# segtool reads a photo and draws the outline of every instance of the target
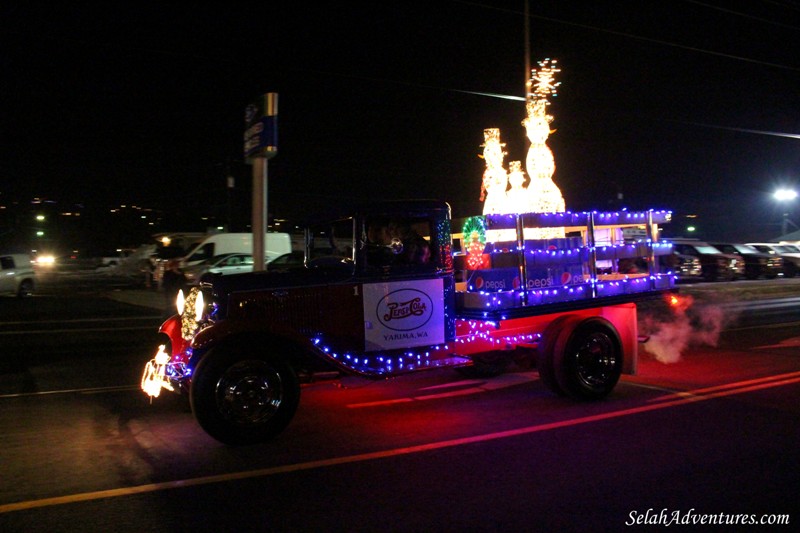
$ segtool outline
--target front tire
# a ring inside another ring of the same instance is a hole
[[[299,404],[300,394],[299,382],[295,372],[287,362],[272,355],[253,353],[251,348],[224,345],[212,349],[198,364],[193,376],[190,397],[192,410],[197,421],[208,434],[222,443],[233,445],[245,445],[259,443],[272,439],[283,431],[291,421]]]

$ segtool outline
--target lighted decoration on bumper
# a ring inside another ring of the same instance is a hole
[[[182,362],[171,362],[170,357],[165,350],[165,345],[160,345],[154,358],[146,363],[141,382],[141,388],[146,394],[152,398],[158,397],[163,388],[174,393],[175,389],[174,384],[179,384],[190,376],[191,372],[189,368]]]
[[[175,391],[167,376],[167,368],[170,358],[165,349],[165,345],[160,345],[154,358],[146,364],[141,382],[141,388],[151,398],[159,396],[162,388],[171,391]]]

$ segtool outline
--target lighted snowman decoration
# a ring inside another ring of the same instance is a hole
[[[505,145],[500,142],[500,130],[496,128],[489,128],[484,130],[483,158],[486,164],[482,182],[482,193],[481,198],[484,202],[483,215],[504,213],[507,196],[505,191],[508,187],[508,176],[506,171],[503,167],[503,160],[506,153],[503,149]]]
[[[547,100],[535,100],[528,103],[528,116],[522,123],[526,130],[527,136],[531,143],[526,160],[526,165],[530,181],[527,187],[531,204],[530,212],[565,212],[565,203],[561,192],[552,179],[555,169],[555,163],[552,151],[547,145],[546,141],[551,132],[550,123],[553,117],[545,114]]]
[[[556,60],[546,59],[538,63],[540,68],[532,72],[531,87],[526,105],[527,117],[523,122],[530,145],[526,160],[526,168],[531,181],[527,186],[531,212],[544,213],[565,211],[565,202],[560,190],[552,180],[555,170],[555,163],[552,151],[546,144],[547,139],[555,130],[550,130],[550,124],[553,120],[552,116],[547,114],[547,107],[550,103],[547,97],[555,96],[560,82],[555,82],[554,74],[561,71],[556,68]],[[536,229],[529,238],[559,238],[565,235],[563,228]]]

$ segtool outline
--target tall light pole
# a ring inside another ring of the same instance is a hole
[[[773,195],[775,200],[785,205],[797,199],[798,195],[797,191],[793,189],[782,188],[776,190]],[[781,236],[788,234],[788,224],[792,224],[796,229],[800,229],[789,217],[788,204],[784,209],[782,220],[782,231]]]
[[[252,166],[253,188],[252,228],[253,236],[253,271],[266,271],[266,236],[268,221],[267,183],[268,179],[268,160],[277,154],[277,133],[278,93],[266,93],[248,106],[245,111],[245,120],[246,124],[244,154],[246,159]]]

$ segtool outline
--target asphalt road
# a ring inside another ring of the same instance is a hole
[[[162,396],[151,403],[137,388],[142,365],[152,354],[159,310],[131,304],[131,287],[91,284],[48,287],[36,298],[0,300],[0,531],[560,531],[689,530],[686,524],[724,520],[718,531],[789,531],[800,518],[797,496],[800,491],[800,331],[794,291],[774,293],[770,285],[739,287],[766,297],[730,297],[726,284],[683,292],[696,301],[683,322],[659,323],[657,308],[649,316],[652,335],[636,376],[626,376],[609,399],[595,403],[577,403],[554,396],[540,383],[535,370],[518,368],[491,380],[468,380],[447,369],[376,383],[353,379],[305,385],[298,414],[287,431],[272,443],[240,448],[226,447],[209,438],[197,425],[180,397]],[[678,359],[669,363],[670,349],[686,341]],[[747,521],[786,522],[790,525],[742,525]]]

